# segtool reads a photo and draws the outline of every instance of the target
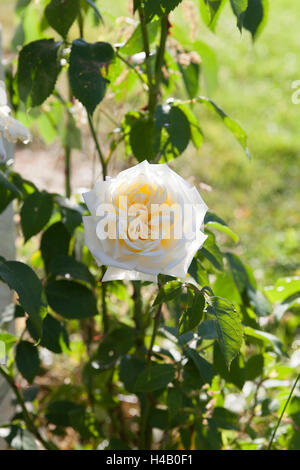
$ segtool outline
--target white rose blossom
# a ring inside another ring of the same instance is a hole
[[[3,157],[5,157],[5,152],[4,147],[2,141],[2,136],[11,142],[16,142],[19,138],[25,145],[31,141],[31,135],[28,129],[15,119],[10,116],[11,111],[7,103],[7,99],[5,87],[5,83],[0,80],[0,152]]]
[[[107,177],[105,181],[97,182],[92,190],[82,195],[92,216],[83,216],[85,239],[85,243],[99,264],[109,266],[102,281],[117,280],[143,280],[156,282],[158,273],[165,274],[185,279],[192,259],[207,237],[200,231],[207,208],[198,191],[165,164],[150,164],[146,161],[119,173],[116,178]]]

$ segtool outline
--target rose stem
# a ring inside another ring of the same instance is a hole
[[[8,374],[2,366],[0,366],[0,373],[4,378],[14,393],[18,402],[21,407],[23,415],[24,420],[26,424],[27,428],[41,443],[47,450],[57,450],[57,446],[53,442],[44,440],[35,424],[27,410],[23,397],[17,386],[14,381],[13,377]]]

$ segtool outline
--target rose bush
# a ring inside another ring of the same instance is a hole
[[[145,280],[157,282],[157,275],[161,273],[176,277],[185,278],[189,267],[195,254],[207,238],[200,230],[207,208],[198,191],[165,164],[150,164],[146,161],[122,172],[115,178],[106,178],[106,181],[97,183],[92,191],[84,194],[84,199],[92,215],[83,217],[85,232],[85,242],[99,264],[109,266],[102,281],[117,280]],[[103,230],[99,234],[99,220],[104,218],[104,224],[112,222],[112,232],[105,234]]]

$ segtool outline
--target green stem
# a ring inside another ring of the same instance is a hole
[[[152,399],[151,394],[147,393],[145,397],[145,403],[141,413],[141,426],[140,449],[151,449],[152,445],[152,428],[149,422],[150,417],[152,408]],[[158,332],[161,318],[162,308],[162,304],[160,304],[156,313],[154,317],[153,327],[150,344],[147,354],[147,367],[151,367],[151,359],[156,337]],[[159,283],[159,288],[161,287]]]
[[[102,310],[102,315],[103,329],[104,333],[107,333],[109,328],[109,320],[107,311],[106,296],[106,284],[104,281],[101,286],[101,290]],[[105,268],[106,267],[102,266],[102,277],[104,276],[105,272]]]
[[[24,420],[28,430],[36,437],[47,450],[58,450],[57,446],[51,441],[46,441],[41,435],[38,429],[34,423],[27,409],[23,398],[21,393],[15,383],[13,378],[8,374],[2,366],[0,366],[0,373],[4,378],[14,393],[18,402],[21,407],[23,415]]]
[[[153,353],[153,348],[158,330],[159,328],[161,316],[162,306],[162,304],[160,304],[154,318],[153,329],[150,344],[148,351],[147,357],[147,361],[148,365],[149,365],[151,361],[152,351]]]
[[[84,24],[83,17],[81,11],[82,10],[79,10],[78,19],[78,23],[80,38],[83,38],[84,34]]]
[[[300,378],[300,373],[299,373],[294,383],[287,400],[279,418],[276,426],[271,437],[267,450],[271,450],[274,439],[277,431],[282,419],[284,414],[291,399],[294,391],[298,382]]]
[[[134,71],[140,80],[143,84],[144,85],[148,85],[148,82],[144,77],[138,70],[137,68],[128,61],[122,56],[121,56],[117,50],[116,51],[116,56],[123,62],[127,65],[127,67]]]
[[[166,47],[166,43],[168,34],[168,16],[163,16],[161,19],[161,30],[160,43],[157,49],[157,53],[156,57],[155,68],[154,85],[149,96],[149,110],[150,114],[153,114],[157,103],[160,85],[162,74],[162,69]]]
[[[150,46],[148,33],[147,28],[147,23],[146,25],[144,10],[142,6],[139,6],[138,11],[140,20],[142,35],[144,49],[145,55],[145,64],[147,77],[148,81],[149,91],[149,104],[152,99],[153,87],[153,78],[150,61],[149,62],[150,54]]]
[[[134,302],[134,320],[136,327],[137,334],[136,338],[136,342],[137,350],[142,352],[144,354],[145,345],[144,344],[144,331],[142,306],[141,289],[141,281],[133,281],[133,293],[132,298]]]
[[[93,123],[91,115],[88,112],[88,119],[89,125],[91,132],[97,151],[100,161],[102,168],[103,179],[105,180],[106,174],[106,169],[107,171],[105,159],[100,146],[96,133]]]
[[[71,194],[71,149],[70,147],[66,145],[64,149],[65,155],[64,154],[65,166],[65,194],[67,198],[70,198]]]
[[[151,411],[151,406],[150,397],[148,393],[146,396],[146,400],[143,411],[142,412],[141,420],[140,435],[140,446],[139,450],[149,450],[151,449],[152,439],[152,429],[149,425],[148,423]]]

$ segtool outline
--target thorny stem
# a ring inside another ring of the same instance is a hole
[[[300,378],[300,373],[299,373],[293,385],[287,400],[282,411],[277,423],[270,440],[267,450],[271,450],[272,448],[272,446],[276,433],[281,422],[284,414],[291,399],[294,391]]]
[[[34,435],[47,450],[58,450],[57,446],[53,442],[45,440],[41,435],[39,431],[31,417],[27,409],[22,395],[14,381],[14,380],[5,370],[1,365],[0,367],[0,373],[4,378],[14,393],[18,402],[21,407],[23,415],[24,420],[28,430]]]

